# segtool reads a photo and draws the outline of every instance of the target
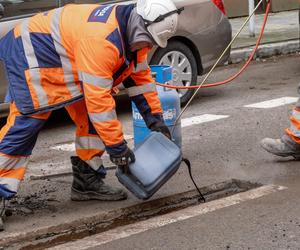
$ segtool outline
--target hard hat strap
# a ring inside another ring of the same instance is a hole
[[[147,27],[154,23],[157,23],[162,21],[167,17],[177,13],[179,16],[184,9],[184,7],[181,8],[170,12],[169,12],[163,15],[159,15],[155,20],[151,21],[144,19],[145,23],[146,28]]]

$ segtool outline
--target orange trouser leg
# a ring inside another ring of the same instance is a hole
[[[75,140],[76,154],[83,160],[90,165],[93,169],[97,170],[102,164],[101,157],[105,150],[105,146],[97,133],[94,128],[88,117],[88,115],[84,100],[82,100],[65,107],[74,123],[76,124],[76,136]]]
[[[300,107],[299,107],[296,106],[293,110],[292,116],[290,118],[290,122],[291,122],[290,126],[291,127],[286,129],[286,133],[289,137],[295,144],[299,144],[300,146]],[[300,106],[300,102],[299,105]]]
[[[288,128],[286,129],[286,133],[282,138],[283,141],[291,146],[295,148],[300,149],[300,98],[299,98],[296,104],[291,117],[290,118],[290,128]],[[300,96],[300,85],[299,83],[297,91],[299,96]]]
[[[11,103],[10,110],[6,125],[0,130],[0,197],[3,197],[7,199],[12,198],[16,193],[18,189],[20,181],[23,179],[29,159],[36,141],[39,132],[50,115],[50,112],[32,116],[24,116],[19,113],[14,103]]]

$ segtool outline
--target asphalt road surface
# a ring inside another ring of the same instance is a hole
[[[225,200],[206,209],[200,206],[189,212],[190,216],[170,220],[160,216],[154,227],[150,222],[142,226],[143,230],[137,230],[138,226],[134,225],[130,228],[122,228],[106,236],[104,245],[100,235],[76,242],[77,249],[85,249],[89,241],[91,249],[253,249],[300,249],[300,163],[290,158],[276,157],[265,152],[259,145],[259,141],[265,137],[279,138],[289,124],[289,119],[294,103],[297,99],[297,88],[300,77],[299,54],[254,62],[240,78],[225,86],[202,90],[184,115],[183,120],[183,154],[191,160],[196,181],[202,186],[233,178],[255,182],[265,185],[277,185],[277,190],[259,195],[251,194],[232,204]],[[73,133],[74,127],[63,112],[58,112],[41,133],[27,174],[27,178],[44,174],[53,174],[70,172],[69,156],[73,154]],[[185,191],[193,188],[186,174],[186,169],[181,169],[166,186],[160,190],[158,196]],[[131,120],[130,103],[124,99],[117,102],[122,107],[118,111],[128,142],[132,145],[133,130]],[[225,79],[236,72],[241,65],[231,65],[218,68],[210,81]],[[25,183],[20,193],[31,192]],[[68,249],[66,244],[60,249]],[[182,211],[183,216],[187,211]],[[73,245],[70,249],[76,249]]]

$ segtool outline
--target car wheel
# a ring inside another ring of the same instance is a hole
[[[151,65],[168,65],[173,67],[173,85],[178,86],[191,86],[197,84],[197,63],[195,58],[191,50],[183,43],[176,41],[171,41],[166,48],[161,48],[156,51],[151,60]],[[182,89],[178,91],[180,98],[182,104],[186,104],[193,94],[195,90],[191,89]]]

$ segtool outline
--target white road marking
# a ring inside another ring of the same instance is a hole
[[[74,143],[70,143],[62,144],[50,147],[50,149],[61,151],[70,152],[74,152],[75,150],[75,143],[73,142]],[[125,140],[131,140],[133,139],[133,135],[124,135]]]
[[[124,135],[124,139],[127,140],[132,140],[134,138],[133,135]]]
[[[154,229],[158,228],[174,223],[186,220],[194,217],[199,216],[221,209],[242,203],[251,200],[259,198],[270,194],[279,191],[287,189],[286,187],[280,186],[271,185],[267,185],[245,192],[237,194],[221,199],[202,204],[164,215],[152,218],[147,220],[124,226],[104,232],[100,234],[88,237],[74,242],[68,243],[51,248],[49,249],[68,249],[77,250],[87,249],[100,246],[113,241],[125,238]]]
[[[277,107],[293,103],[297,102],[298,98],[296,97],[281,97],[283,98],[279,98],[262,102],[258,103],[250,104],[251,105],[246,105],[243,107],[252,108],[256,108],[265,109]]]
[[[219,115],[207,114],[203,114],[205,115],[195,116],[190,118],[186,118],[181,120],[181,126],[182,128],[203,123],[214,121],[216,120],[228,118],[230,116],[224,115]]]
[[[50,147],[51,149],[60,151],[73,152],[75,151],[75,143],[69,143],[67,144],[63,144],[55,146]]]
[[[227,115],[221,115],[207,114],[203,114],[205,115],[196,116],[189,118],[185,118],[181,120],[181,126],[182,128],[200,124],[217,120],[224,119],[230,117]],[[75,144],[73,143],[65,143],[67,144],[63,144],[50,147],[51,149],[61,151],[70,152],[74,152],[75,150]],[[131,140],[134,138],[133,135],[125,135],[125,140]]]

